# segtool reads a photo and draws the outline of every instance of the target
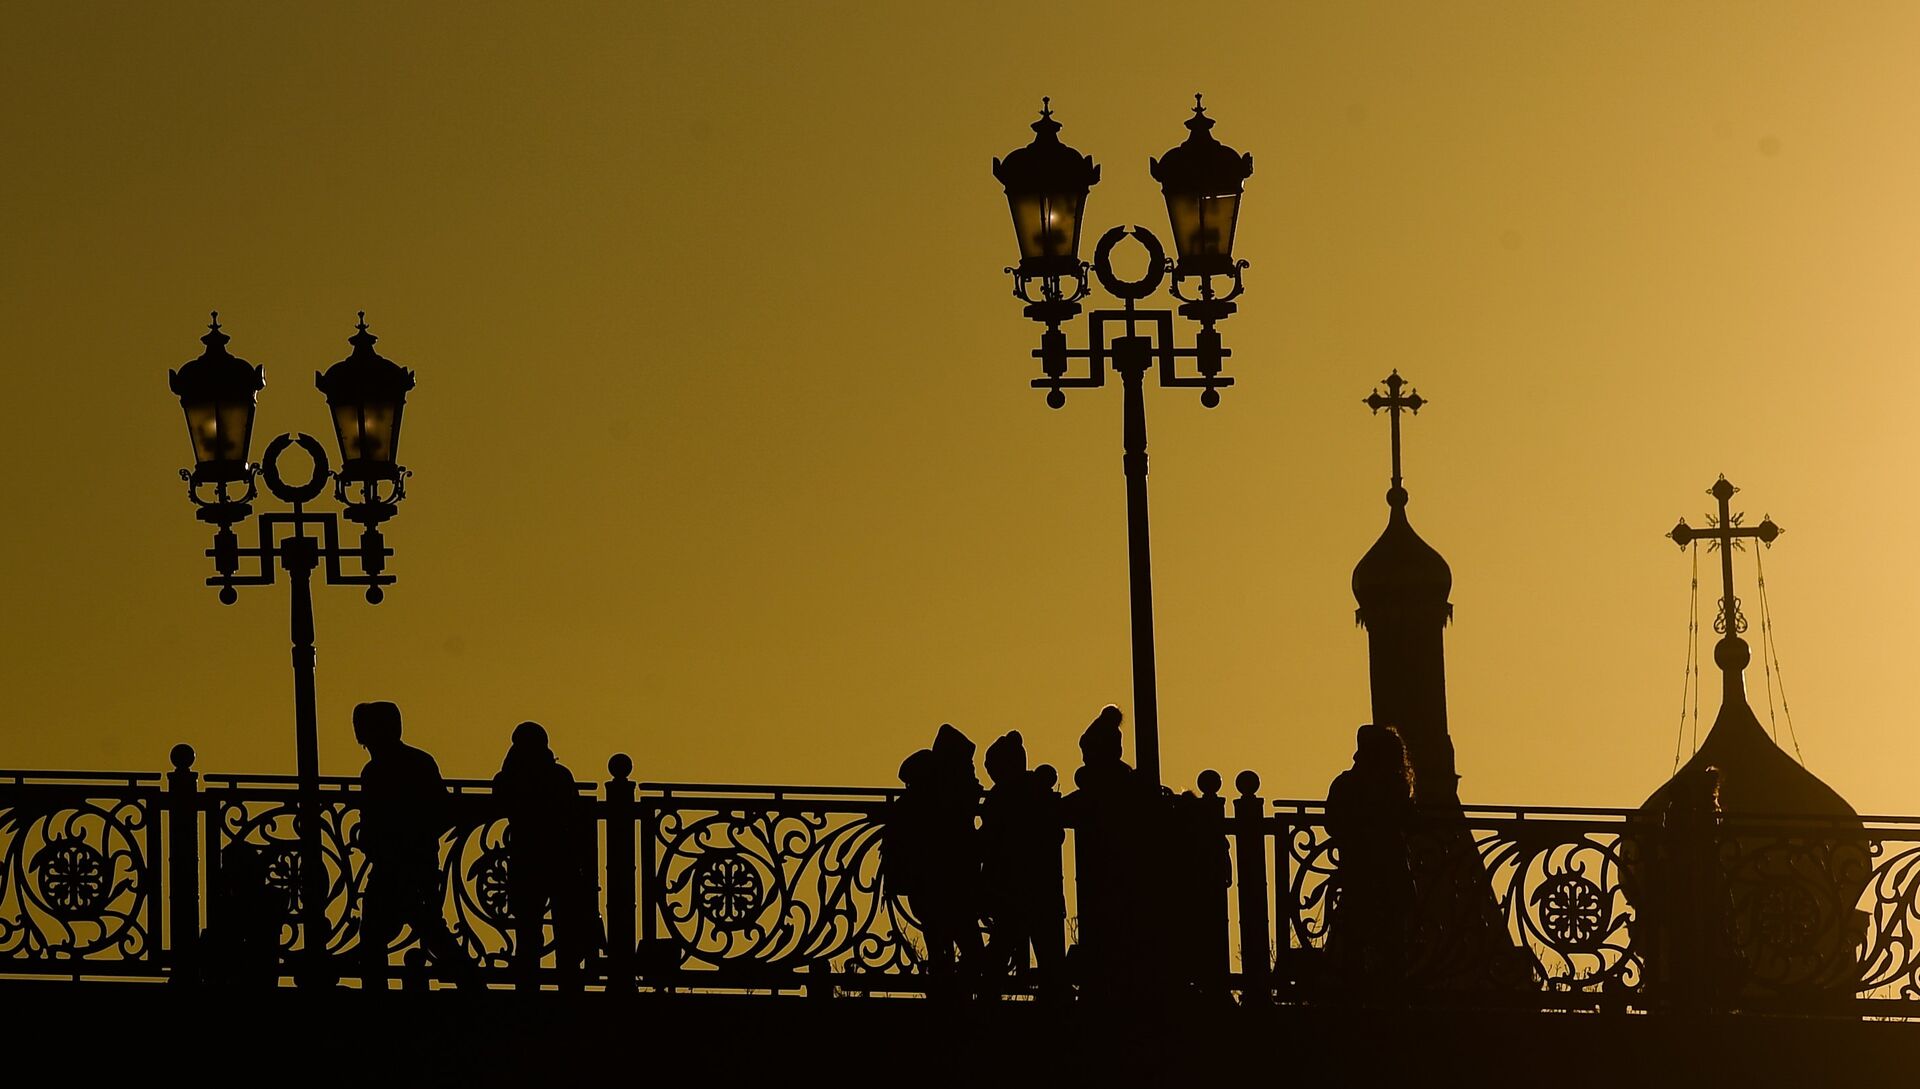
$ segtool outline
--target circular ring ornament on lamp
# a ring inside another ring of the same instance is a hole
[[[280,435],[268,446],[263,457],[262,472],[270,492],[283,501],[292,504],[305,504],[320,496],[330,478],[330,468],[324,449],[316,439],[303,433]],[[280,458],[291,445],[298,445],[313,461],[312,479],[299,486],[288,486],[281,476],[278,465]]]
[[[1150,232],[1141,228],[1116,226],[1105,233],[1096,246],[1093,264],[1094,271],[1104,288],[1114,297],[1130,300],[1137,300],[1149,297],[1157,291],[1166,274],[1166,259],[1164,250],[1158,239]],[[1148,252],[1147,272],[1138,280],[1130,281],[1121,278],[1113,271],[1110,252],[1129,234]]]

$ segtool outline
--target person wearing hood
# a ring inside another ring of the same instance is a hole
[[[1012,730],[988,747],[984,763],[994,784],[983,800],[981,823],[983,901],[991,922],[987,961],[992,973],[1026,975],[1031,963],[1037,971],[1039,993],[1053,995],[1064,957],[1063,940],[1064,902],[1061,859],[1064,830],[1056,771],[1046,764],[1030,771],[1021,733]]]
[[[980,786],[973,767],[975,745],[953,726],[943,724],[931,748],[917,751],[902,764],[900,775],[904,789],[889,809],[882,844],[882,862],[891,891],[907,898],[922,928],[931,990],[949,991],[952,979],[977,971],[983,955],[980,929],[978,817]]]
[[[1154,788],[1122,759],[1121,710],[1111,705],[1101,710],[1079,739],[1084,761],[1073,777],[1077,789],[1062,802],[1069,822],[1076,830],[1076,884],[1078,892],[1078,936],[1072,957],[1077,980],[1092,994],[1112,998],[1141,983],[1143,961],[1154,958],[1145,915],[1151,889],[1141,866],[1146,847]]]
[[[582,969],[599,943],[595,899],[593,824],[587,801],[579,796],[571,773],[553,754],[545,728],[530,720],[517,726],[499,772],[493,779],[493,793],[508,820],[508,895],[515,928],[513,965],[519,989],[536,989],[544,942],[543,922],[551,907],[556,961],[563,987],[579,987]]]

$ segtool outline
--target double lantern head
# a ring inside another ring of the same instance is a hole
[[[217,315],[203,339],[204,353],[170,374],[170,389],[181,400],[196,463],[189,477],[194,484],[248,481],[257,468],[248,460],[258,392],[264,387],[263,369],[232,356],[225,348],[230,338],[218,327]],[[336,477],[344,484],[399,480],[404,470],[395,461],[405,397],[414,384],[413,372],[377,354],[362,313],[356,334],[348,339],[354,352],[315,378],[328,401],[343,463]]]
[[[1080,273],[1079,244],[1086,199],[1101,173],[1091,158],[1062,143],[1046,99],[1040,117],[1033,125],[1034,141],[993,162],[994,177],[1004,185],[1021,257],[1015,273],[1022,278],[1061,277]],[[1186,140],[1150,163],[1151,176],[1162,185],[1177,258],[1173,271],[1176,277],[1227,275],[1234,273],[1233,245],[1244,181],[1252,174],[1252,158],[1216,141],[1211,131],[1214,125],[1197,96]]]

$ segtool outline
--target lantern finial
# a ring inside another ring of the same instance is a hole
[[[220,348],[231,340],[222,330],[218,321],[218,310],[209,312],[211,319],[208,333],[201,338],[203,344],[207,345],[211,349]]]
[[[1203,93],[1196,93],[1193,111],[1194,116],[1185,122],[1185,127],[1194,132],[1204,132],[1211,129],[1214,125],[1213,119],[1207,117],[1203,103]]]
[[[1057,141],[1057,134],[1063,126],[1054,119],[1050,107],[1050,96],[1043,96],[1043,104],[1039,119],[1031,124],[1032,131],[1044,138],[1051,138]]]
[[[358,348],[369,348],[377,341],[378,337],[370,332],[365,319],[365,312],[363,310],[358,312],[357,332],[349,338],[349,343]]]

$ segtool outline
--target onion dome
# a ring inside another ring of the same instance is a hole
[[[1649,797],[1639,812],[1657,821],[1673,801],[1677,783],[1692,780],[1710,767],[1719,771],[1719,807],[1722,814],[1785,815],[1837,818],[1856,818],[1856,811],[1843,797],[1781,749],[1760,725],[1745,696],[1743,672],[1751,657],[1746,641],[1736,636],[1722,639],[1713,651],[1716,663],[1723,671],[1723,700],[1715,722],[1699,749],[1678,772]]]
[[[1390,515],[1387,527],[1353,570],[1352,590],[1358,606],[1355,619],[1364,626],[1384,616],[1404,616],[1411,619],[1430,618],[1442,624],[1451,617],[1451,570],[1444,557],[1414,531],[1404,512],[1408,499],[1406,489],[1396,486],[1387,493]]]

